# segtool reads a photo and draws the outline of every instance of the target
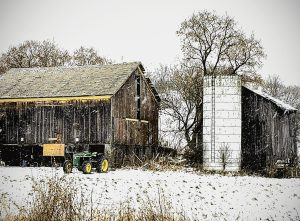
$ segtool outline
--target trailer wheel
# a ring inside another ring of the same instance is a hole
[[[71,173],[72,171],[73,166],[71,161],[70,160],[66,160],[63,165],[63,169],[64,173]]]
[[[107,173],[108,171],[109,164],[107,159],[106,158],[102,158],[97,164],[97,172],[102,173]]]
[[[82,170],[84,174],[90,174],[92,171],[92,163],[88,161],[84,161],[86,162],[83,162],[82,166]]]

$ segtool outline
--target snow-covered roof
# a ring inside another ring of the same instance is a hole
[[[131,62],[133,63],[128,63],[105,65],[94,65],[74,67],[54,67],[32,68],[17,68],[9,70],[8,72],[0,76],[0,99],[23,98],[37,98],[60,97],[88,96],[105,95],[112,95],[116,93],[129,77],[139,66],[143,69],[140,62]]]
[[[280,108],[285,111],[297,111],[297,109],[288,104],[287,104],[280,100],[271,96],[264,92],[260,90],[251,88],[248,86],[244,86],[246,85],[242,86],[249,90],[253,92],[270,101],[276,105]]]

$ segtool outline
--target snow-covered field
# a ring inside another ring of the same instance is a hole
[[[171,203],[173,211],[179,213],[184,212],[186,216],[196,220],[300,220],[300,179],[274,179],[258,177],[242,176],[239,177],[233,176],[209,175],[199,174],[192,172],[156,172],[130,169],[132,170],[121,169],[104,174],[95,173],[88,175],[83,175],[81,172],[75,171],[71,174],[67,175],[70,179],[74,178],[76,187],[83,190],[88,194],[93,193],[93,201],[98,208],[107,208],[112,209],[117,208],[124,202],[130,203],[130,205],[137,208],[141,204],[147,202],[148,197],[153,202],[158,201],[158,196]],[[3,198],[4,194],[13,201],[20,205],[25,205],[31,199],[32,195],[31,188],[32,184],[31,177],[41,181],[47,177],[56,176],[65,176],[62,171],[62,168],[31,168],[9,167],[0,167],[0,194]]]

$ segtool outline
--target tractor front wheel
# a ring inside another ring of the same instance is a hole
[[[102,158],[97,164],[97,172],[101,173],[105,173],[109,171],[108,170],[109,164],[107,159],[106,158]]]
[[[63,165],[63,169],[64,173],[71,173],[72,171],[73,166],[71,161],[70,160],[66,160]]]
[[[83,162],[82,166],[82,170],[84,174],[90,174],[92,171],[92,163],[88,161],[84,161],[86,162]]]

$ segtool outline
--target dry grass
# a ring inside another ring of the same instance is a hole
[[[32,178],[33,186],[32,185],[33,193],[33,198],[32,202],[28,203],[27,207],[18,207],[19,214],[15,216],[8,216],[9,220],[30,220],[34,221],[59,220],[83,220],[84,217],[81,211],[84,207],[84,200],[78,201],[78,192],[72,185],[72,181],[66,180],[66,177],[59,178],[55,176],[46,180],[37,181]]]
[[[178,214],[174,215],[172,212],[171,202],[167,200],[162,191],[158,190],[158,198],[155,202],[146,196],[138,210],[134,208],[129,202],[124,203],[116,210],[111,210],[108,208],[104,210],[101,210],[95,207],[92,200],[93,192],[88,196],[76,188],[73,179],[66,176],[60,177],[55,176],[41,181],[32,180],[33,184],[33,200],[26,207],[18,208],[18,215],[12,215],[9,213],[10,209],[10,205],[5,196],[1,196],[0,200],[1,206],[1,211],[4,211],[6,215],[3,220],[12,221],[21,221],[25,220],[36,221],[65,221],[83,221],[87,220],[112,221],[132,221],[136,220],[147,221],[162,221],[189,220],[182,214]]]
[[[167,155],[157,154],[154,158],[142,159],[142,160],[137,156],[134,154],[132,154],[125,163],[123,163],[121,167],[124,168],[140,168],[145,170],[158,171],[182,171],[185,167],[186,163],[185,159],[175,157],[171,157],[171,155]]]
[[[183,170],[185,165],[185,161],[183,160],[175,159],[171,157],[167,156],[160,156],[150,160],[146,161],[142,166],[142,168],[149,170],[156,171],[179,171]]]

